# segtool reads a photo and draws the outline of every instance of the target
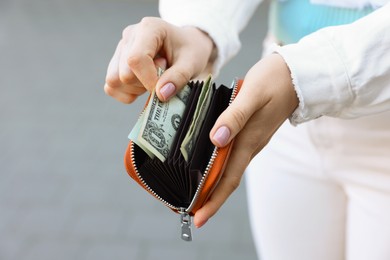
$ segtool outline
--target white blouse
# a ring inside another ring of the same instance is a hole
[[[279,47],[275,49],[284,59],[291,70],[294,86],[300,101],[299,106],[290,119],[293,124],[301,123],[325,115],[344,118],[352,118],[390,110],[390,5],[387,0],[310,0],[314,3],[361,8],[367,5],[378,7],[383,6],[369,15],[351,24],[324,28],[305,37],[297,43]],[[214,65],[214,70],[218,71],[227,61],[237,53],[240,47],[239,33],[247,23],[261,0],[160,0],[160,13],[162,18],[169,22],[179,26],[195,26],[208,33],[215,43],[218,49],[218,57]]]

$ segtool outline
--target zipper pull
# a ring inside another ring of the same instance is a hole
[[[181,227],[181,238],[186,241],[192,241],[191,221],[191,216],[183,210],[184,211],[180,211]]]

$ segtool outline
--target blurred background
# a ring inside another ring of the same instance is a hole
[[[199,230],[193,229],[194,242],[189,243],[181,240],[179,216],[172,212],[139,187],[128,177],[123,165],[123,155],[128,142],[127,136],[139,114],[146,97],[141,98],[133,105],[122,105],[104,94],[103,85],[107,66],[123,30],[129,24],[137,23],[143,16],[158,16],[158,1],[110,0],[0,0],[0,203],[0,260],[93,259],[137,260],[152,259],[257,259],[249,227],[244,184],[237,190],[214,218]],[[243,77],[248,69],[259,59],[266,26],[266,4],[262,4],[242,35],[243,48],[239,55],[225,67],[216,81],[229,85],[235,76]]]

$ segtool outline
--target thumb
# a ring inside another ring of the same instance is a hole
[[[246,91],[244,84],[240,92],[235,99],[231,104],[218,118],[214,126],[210,132],[210,138],[214,145],[219,147],[223,147],[227,145],[244,127],[248,121],[255,111],[255,105],[252,98],[248,100],[248,94],[244,93]]]
[[[164,72],[158,81],[156,87],[156,92],[159,99],[163,101],[167,101],[168,100],[177,93],[197,74],[194,68],[198,66],[190,66],[194,64],[188,59],[182,58],[181,61],[179,60],[168,69]],[[183,61],[187,60],[187,62]]]

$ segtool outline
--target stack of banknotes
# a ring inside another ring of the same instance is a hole
[[[155,157],[164,162],[170,153],[171,148],[184,113],[191,90],[187,84],[179,93],[166,102],[160,101],[153,90],[147,106],[143,111],[129,135],[128,138],[138,145],[151,159]],[[180,146],[181,153],[187,162],[192,155],[194,147],[212,98],[213,93],[212,80],[211,74],[201,87],[202,87],[192,120],[189,128]],[[158,74],[160,77],[164,70],[158,69]]]

